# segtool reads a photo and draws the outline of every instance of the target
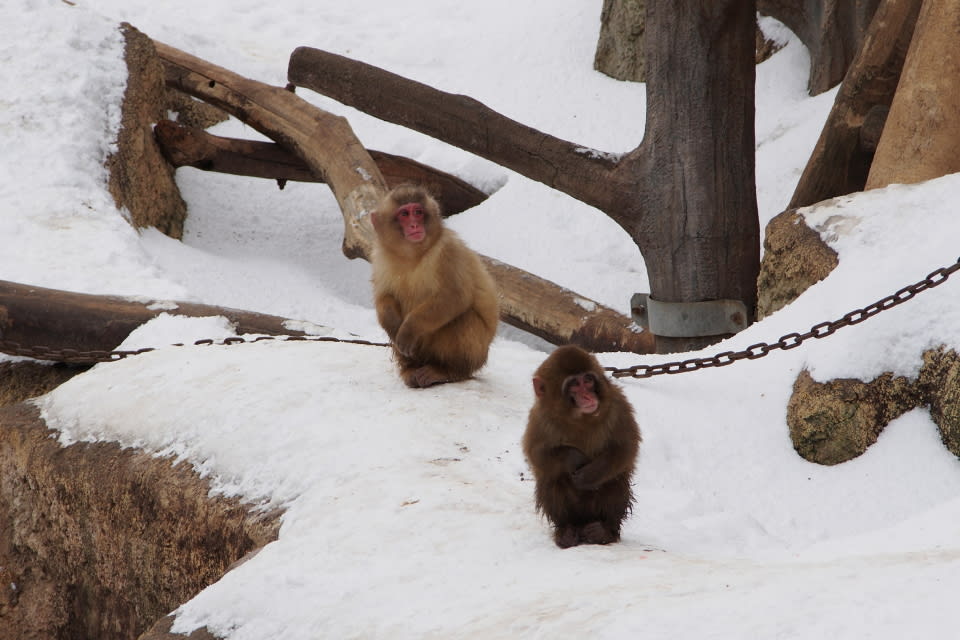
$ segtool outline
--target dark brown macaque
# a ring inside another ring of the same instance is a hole
[[[570,345],[556,349],[534,373],[533,386],[536,397],[523,439],[523,449],[536,480],[535,497],[536,508],[553,524],[555,543],[562,548],[585,544],[607,544],[619,541],[621,525],[633,505],[631,478],[635,465],[641,437],[631,406],[621,390],[610,381],[595,358],[578,347]]]
[[[489,347],[496,333],[499,316],[498,296],[494,282],[477,254],[470,250],[455,233],[444,226],[438,204],[423,188],[404,184],[392,189],[371,217],[377,238],[372,256],[373,274],[372,279],[378,320],[390,338],[401,377],[409,387],[424,387],[467,379],[486,363]]]

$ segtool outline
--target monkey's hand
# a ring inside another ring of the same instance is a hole
[[[590,491],[596,490],[606,481],[604,465],[602,460],[594,460],[583,465],[571,472],[571,477],[574,487],[579,490]]]
[[[419,351],[422,343],[422,335],[415,332],[410,322],[404,322],[399,328],[394,338],[394,343],[398,351],[405,356],[414,358]]]
[[[578,448],[570,446],[560,447],[559,455],[562,460],[563,467],[568,473],[573,474],[589,462],[589,458],[581,451]]]

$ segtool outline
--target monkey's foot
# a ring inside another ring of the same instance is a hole
[[[571,525],[570,525],[555,528],[554,537],[556,545],[560,548],[564,549],[579,545],[581,543],[577,528]]]
[[[619,541],[619,533],[611,531],[601,522],[596,521],[585,525],[580,529],[579,534],[582,543],[589,544],[599,544],[604,545]]]
[[[445,369],[434,365],[425,365],[420,367],[401,370],[401,376],[406,385],[412,388],[424,388],[446,383],[460,381],[467,378],[455,376]]]

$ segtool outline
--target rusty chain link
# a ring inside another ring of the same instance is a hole
[[[953,265],[935,270],[922,280],[861,309],[855,309],[837,320],[818,323],[802,334],[797,332],[786,334],[774,343],[756,343],[739,352],[727,351],[708,357],[669,362],[651,365],[642,364],[625,368],[607,367],[603,368],[615,378],[630,377],[640,379],[666,374],[676,374],[708,368],[723,367],[745,359],[754,360],[765,356],[777,349],[787,350],[795,348],[810,338],[820,339],[833,334],[840,328],[857,324],[881,312],[910,300],[919,293],[942,284],[954,273],[960,269],[960,257]],[[81,363],[110,362],[156,350],[152,347],[130,350],[103,351],[99,350],[54,349],[41,346],[26,346],[0,337],[0,351],[8,354],[67,363]],[[192,345],[227,345],[258,342],[267,340],[333,342],[385,347],[390,345],[359,339],[343,339],[327,336],[284,336],[262,335],[254,338],[230,337],[218,342],[211,339],[198,340]],[[185,346],[180,343],[169,346]]]
[[[833,334],[840,328],[857,324],[883,311],[894,307],[911,299],[921,292],[939,285],[946,281],[949,276],[960,269],[960,258],[953,265],[935,270],[924,279],[915,284],[902,288],[895,293],[861,309],[853,310],[837,320],[818,323],[805,333],[788,333],[773,343],[756,343],[739,352],[727,351],[709,357],[699,358],[648,365],[642,364],[624,368],[604,367],[615,378],[631,377],[641,379],[658,375],[683,373],[707,368],[722,367],[744,359],[754,360],[766,356],[772,351],[780,349],[787,350],[797,347],[810,338],[820,339]]]
[[[134,350],[115,350],[111,351],[97,350],[56,349],[40,346],[24,346],[17,342],[0,338],[0,352],[12,355],[59,362],[79,364],[86,364],[115,361],[156,350],[155,346]],[[270,340],[284,341],[338,342],[374,346],[390,346],[385,343],[380,343],[359,339],[344,339],[326,336],[260,335],[249,339],[237,336],[221,340],[205,339],[195,341],[192,346],[244,344]],[[182,342],[168,346],[185,346]]]

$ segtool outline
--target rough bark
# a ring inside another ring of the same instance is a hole
[[[867,190],[895,183],[914,183],[960,171],[960,52],[957,45],[960,40],[960,4],[953,0],[925,0],[916,21],[916,28],[906,56],[902,73],[866,184]]]
[[[89,355],[71,354],[70,351],[108,351],[116,348],[136,328],[162,313],[194,317],[225,316],[240,334],[293,335],[308,335],[296,327],[304,322],[270,315],[218,306],[174,301],[129,299],[121,297],[93,295],[50,289],[0,280],[0,352],[72,363],[96,363]],[[27,353],[18,352],[17,347],[35,347],[68,352],[64,354],[47,354],[43,351]],[[314,325],[318,331],[324,327]]]
[[[188,127],[167,119],[156,124],[154,132],[163,154],[174,168],[189,166],[203,170],[283,181],[322,182],[321,178],[311,171],[301,158],[275,143],[221,137],[210,134],[197,127]],[[372,149],[368,151],[390,188],[405,182],[417,183],[427,188],[441,204],[444,215],[452,215],[473,207],[487,199],[487,195],[459,178],[407,158]]]
[[[640,82],[646,81],[643,40],[646,8],[644,0],[604,0],[601,16],[600,34],[594,60],[594,69],[618,80]]]
[[[755,2],[738,0],[709,3],[656,1],[647,2],[646,47],[648,99],[646,135],[642,144],[630,154],[618,158],[546,135],[502,116],[469,97],[445,93],[360,62],[302,46],[293,52],[287,74],[292,84],[307,87],[380,118],[425,133],[493,161],[602,210],[630,234],[646,261],[653,298],[663,302],[696,302],[719,299],[741,300],[752,322],[756,304],[756,279],[759,268],[759,229],[756,206],[754,164],[754,54]],[[657,339],[657,351],[677,351],[705,346],[724,336]]]
[[[646,261],[653,298],[663,302],[689,302],[722,299],[741,300],[746,306],[749,323],[755,318],[760,241],[755,186],[754,92],[755,88],[755,3],[735,0],[712,2],[648,2],[647,27],[647,121],[643,145],[629,155],[638,164],[624,180],[639,180],[639,187],[620,192],[631,200],[610,211],[636,241]],[[696,349],[716,341],[719,337],[656,340],[659,352]]]
[[[868,26],[881,0],[758,0],[757,6],[761,13],[778,19],[793,31],[810,51],[810,74],[808,82],[808,92],[812,95],[817,95],[833,87],[843,79],[849,65],[856,55]]]
[[[604,0],[601,16],[600,31],[594,61],[594,69],[618,80],[638,82],[644,82],[646,78],[646,63],[644,49],[644,41],[646,11],[645,0]],[[755,32],[755,62],[758,64],[766,60],[782,47],[778,44],[766,38],[758,25]]]
[[[79,443],[63,448],[45,426],[35,407],[20,404],[0,409],[0,578],[4,587],[0,600],[0,626],[3,637],[21,640],[129,640],[223,575],[231,564],[277,537],[279,522],[278,513],[252,515],[250,508],[233,499],[210,496],[210,486],[185,464],[173,465],[169,459],[158,458],[110,443]]]
[[[166,65],[168,85],[212,103],[244,121],[301,157],[315,174],[329,185],[339,203],[345,221],[344,254],[352,258],[369,256],[373,241],[373,232],[368,215],[386,192],[386,184],[376,165],[352,132],[346,120],[309,105],[291,92],[245,78],[165,45],[157,43],[158,50]],[[638,331],[629,318],[552,283],[484,256],[484,261],[497,283],[501,293],[501,313],[504,321],[558,344],[574,342],[591,351],[631,351],[648,354],[653,348],[653,338],[647,333]],[[393,89],[388,82],[372,91],[393,95]],[[584,154],[567,143],[571,156]],[[508,141],[497,138],[495,146],[508,147]],[[482,127],[466,134],[476,138],[482,131]],[[530,288],[530,282],[538,283],[535,291]]]
[[[834,197],[863,190],[871,164],[874,160],[875,143],[869,142],[869,136],[876,136],[876,129],[883,129],[884,114],[894,97],[922,0],[883,0],[876,12],[860,50],[838,92],[832,109],[791,199],[790,208],[805,206]]]
[[[186,214],[186,206],[174,181],[173,170],[165,161],[152,135],[152,124],[164,118],[165,93],[163,69],[157,58],[152,40],[126,23],[122,30],[126,41],[125,54],[128,76],[121,108],[121,126],[118,133],[116,153],[111,154],[106,163],[109,173],[108,188],[118,207],[126,208],[135,227],[153,227],[174,238],[181,238]]]

